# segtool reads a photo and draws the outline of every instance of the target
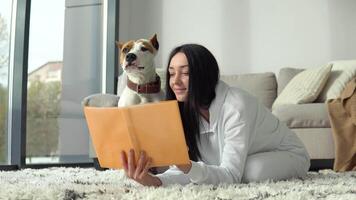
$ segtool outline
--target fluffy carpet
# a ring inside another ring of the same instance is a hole
[[[330,170],[324,170],[317,172],[309,172],[307,177],[303,180],[299,179],[295,179],[287,181],[241,184],[221,185],[217,186],[209,185],[196,185],[192,184],[185,186],[180,186],[176,185],[163,188],[145,187],[138,184],[126,178],[123,171],[116,171],[112,170],[102,171],[98,171],[93,169],[79,168],[49,168],[45,169],[26,169],[18,171],[0,171],[0,199],[90,199],[201,199],[216,199],[220,200],[235,199],[291,199],[295,200],[300,199],[342,199],[349,200],[356,199],[356,172],[336,173]]]

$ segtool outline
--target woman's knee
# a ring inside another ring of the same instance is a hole
[[[261,162],[261,160],[255,157],[251,156],[252,157],[248,157],[248,158],[246,161],[244,172],[242,179],[242,182],[246,183],[251,182],[258,182],[262,180],[264,180],[264,169],[265,167],[263,162]]]

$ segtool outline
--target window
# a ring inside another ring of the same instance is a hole
[[[16,0],[0,0],[0,7],[0,123],[0,169],[16,169],[24,167],[67,166],[92,166],[92,160],[89,154],[90,150],[89,134],[84,117],[81,103],[84,97],[95,93],[106,92],[113,93],[116,70],[115,60],[117,59],[117,53],[115,49],[115,41],[117,37],[117,31],[118,5],[115,0],[104,1],[94,0],[87,1],[75,0],[68,1],[62,0],[49,1],[45,0],[20,1]],[[111,18],[104,17],[103,15],[116,16]],[[104,38],[103,34],[107,34]]]
[[[101,19],[102,5],[84,3],[80,1],[73,1],[65,4],[65,0],[31,0],[28,66],[28,70],[26,144],[26,164],[86,162],[90,161],[89,154],[89,136],[81,105],[82,99],[90,94],[100,92],[101,86],[101,32],[102,24]]]
[[[47,0],[33,0],[31,3],[29,40],[28,61],[27,113],[26,132],[26,164],[43,163],[58,163],[60,153],[58,149],[59,137],[59,126],[58,119],[60,112],[61,84],[61,77],[52,75],[61,71],[63,67],[63,45],[65,1],[61,0],[45,1]]]
[[[0,164],[7,164],[7,143],[8,139],[7,134],[7,126],[8,96],[8,80],[10,44],[10,38],[11,16],[11,12],[12,0],[2,0],[0,3]]]

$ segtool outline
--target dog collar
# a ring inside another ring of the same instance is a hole
[[[127,80],[127,84],[128,88],[137,92],[138,93],[149,94],[153,93],[157,93],[159,92],[161,88],[161,83],[160,78],[157,74],[156,76],[156,80],[154,82],[150,82],[145,84],[137,84],[128,79]]]

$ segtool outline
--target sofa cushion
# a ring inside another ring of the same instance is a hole
[[[303,71],[304,71],[304,69],[294,68],[284,68],[280,69],[277,80],[278,86],[278,96],[285,87],[293,78],[295,76],[299,73]]]
[[[267,73],[253,73],[249,74],[231,75],[221,75],[221,79],[229,85],[233,87],[237,87],[245,90],[259,99],[266,107],[270,109],[277,95],[277,83],[276,78],[274,73],[270,72],[265,72]]]
[[[278,96],[274,103],[272,107],[274,107],[283,104],[297,104],[310,103],[314,101],[318,97],[326,82],[330,73],[331,65],[324,66],[315,68],[311,68],[303,71],[298,74],[292,79]]]
[[[356,60],[345,60],[343,61],[335,61],[328,63],[333,66],[332,67],[330,76],[324,88],[319,96],[317,100],[317,102],[324,102],[329,99],[335,99],[340,96],[341,93],[345,87],[347,83],[353,79],[356,75]]]
[[[273,108],[272,113],[278,118],[282,121],[286,123],[288,127],[293,128],[330,128],[330,122],[328,116],[327,107],[325,103],[310,103],[308,104],[299,104],[279,105]]]

